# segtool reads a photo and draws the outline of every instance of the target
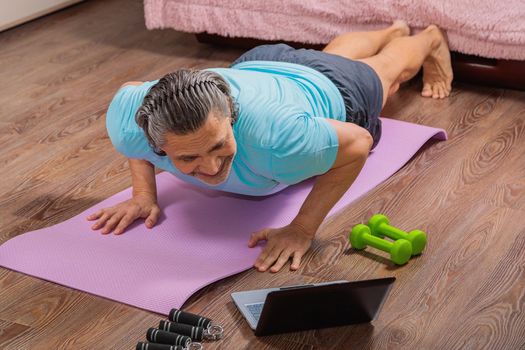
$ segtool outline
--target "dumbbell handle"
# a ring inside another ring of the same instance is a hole
[[[379,225],[379,231],[382,233],[387,235],[392,238],[397,240],[398,239],[406,238],[408,235],[408,233],[404,231],[385,223],[383,223]]]
[[[390,251],[393,245],[392,243],[384,239],[374,236],[370,234],[365,234],[367,245],[369,245],[378,249],[385,251]]]

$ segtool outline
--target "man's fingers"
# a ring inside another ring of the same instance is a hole
[[[293,270],[297,270],[299,267],[301,260],[303,254],[301,252],[297,251],[295,253],[294,251],[292,262],[290,269]]]
[[[104,210],[100,210],[92,214],[87,217],[87,220],[91,221],[97,219],[102,215],[103,211]]]
[[[270,271],[273,272],[277,272],[281,269],[284,264],[286,264],[290,257],[290,252],[286,250],[285,250],[283,251],[282,251],[276,263],[271,267]]]
[[[102,215],[99,219],[91,228],[95,230],[101,228],[106,222],[110,217],[110,215],[106,212],[102,214]]]
[[[251,234],[248,244],[249,247],[253,247],[261,240],[267,240],[267,238],[268,230],[262,230]]]
[[[267,245],[262,251],[259,255],[254,264],[255,267],[257,268],[261,267],[260,266],[265,260],[266,259],[273,248],[273,244],[271,245]]]
[[[266,245],[261,253],[256,260],[254,264],[254,265],[257,269],[261,268],[261,267],[268,258],[273,251],[275,246],[273,242],[270,242],[270,243]]]
[[[127,214],[120,220],[120,222],[117,227],[114,231],[114,234],[121,234],[124,232],[125,228],[129,226],[134,220],[134,219],[131,215]]]
[[[160,215],[160,210],[157,208],[153,208],[148,216],[145,221],[146,227],[150,228],[154,226],[156,222],[157,222]]]
[[[109,218],[105,225],[103,231],[102,229],[102,234],[106,234],[110,233],[113,229],[115,225],[120,222],[120,219],[125,215],[122,213],[115,213]]]
[[[265,271],[277,260],[281,253],[281,249],[277,248],[275,248],[271,250],[271,251],[267,256],[262,264],[260,264],[259,271]]]

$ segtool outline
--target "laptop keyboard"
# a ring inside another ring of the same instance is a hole
[[[263,307],[264,303],[265,302],[260,302],[262,303],[245,304],[246,307],[251,314],[258,323]]]

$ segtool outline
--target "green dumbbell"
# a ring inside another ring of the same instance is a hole
[[[385,215],[377,214],[372,216],[368,222],[368,226],[369,226],[372,234],[381,238],[386,236],[395,240],[402,239],[409,241],[412,245],[412,255],[417,255],[421,253],[424,249],[426,245],[427,241],[427,236],[423,231],[419,230],[415,230],[408,232],[408,233],[397,228],[389,225],[389,220]]]
[[[354,226],[349,236],[349,239],[352,247],[356,249],[361,250],[367,246],[371,246],[389,253],[392,261],[396,264],[401,265],[405,264],[410,258],[412,254],[412,245],[407,240],[401,239],[394,242],[390,242],[376,236],[372,235],[369,227],[363,224],[359,224]]]

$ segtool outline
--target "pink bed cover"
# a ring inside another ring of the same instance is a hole
[[[525,0],[509,0],[502,2],[490,0],[446,0],[442,1],[428,0],[415,1],[409,0],[385,0],[381,1],[363,0],[350,1],[283,0],[144,0],[147,29],[168,28],[194,33],[206,32],[230,37],[248,37],[260,39],[290,41],[318,44],[327,42],[338,34],[349,31],[370,30],[381,28],[395,19],[403,19],[417,31],[430,24],[436,24],[446,30],[451,50],[492,58],[519,60],[525,60]]]

